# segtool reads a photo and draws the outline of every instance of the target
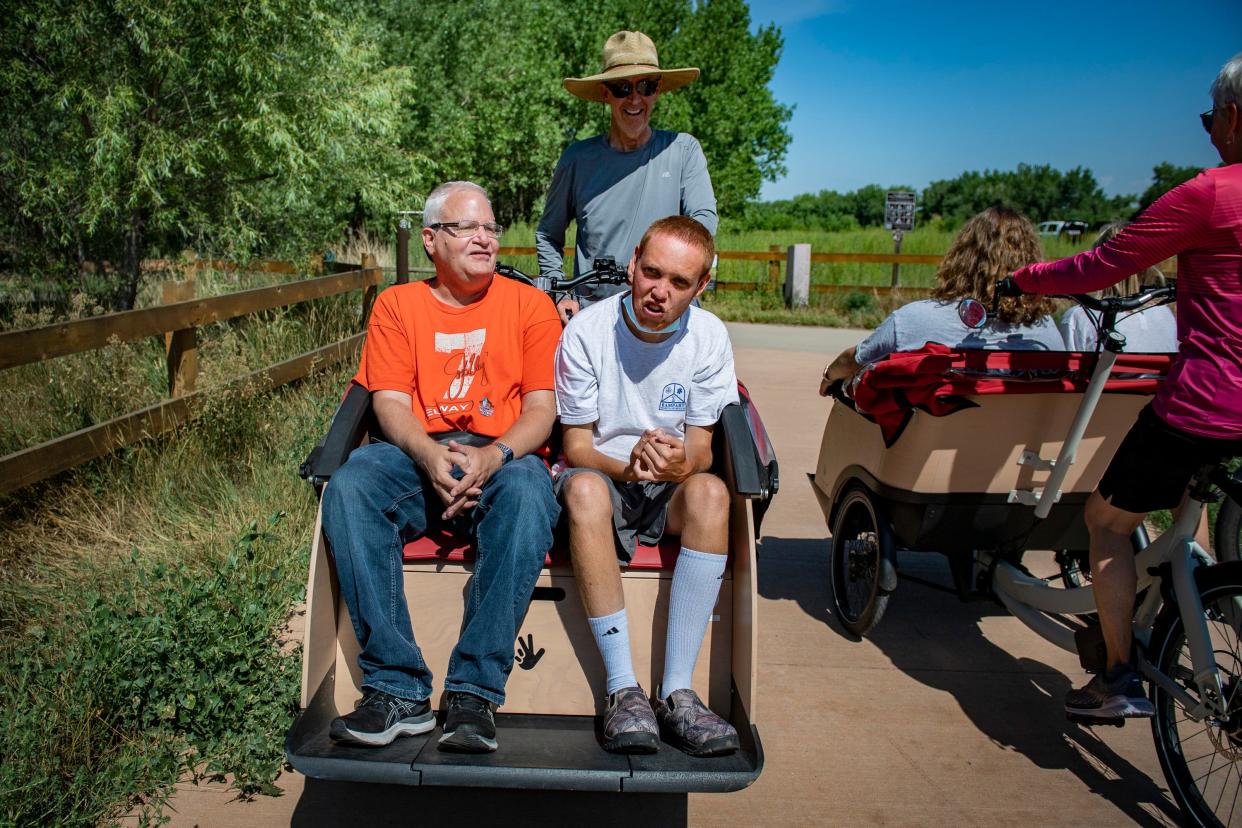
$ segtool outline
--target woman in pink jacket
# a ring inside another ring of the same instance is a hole
[[[1151,404],[1143,410],[1086,504],[1084,516],[1089,531],[1092,575],[1098,612],[1108,654],[1107,668],[1082,688],[1069,691],[1065,707],[1070,713],[1099,718],[1151,717],[1155,713],[1131,661],[1131,625],[1137,580],[1130,535],[1150,511],[1179,505],[1192,475],[1199,467],[1242,452],[1242,57],[1240,53],[1227,62],[1210,88],[1214,107],[1199,117],[1224,163],[1169,191],[1111,241],[1070,258],[1025,266],[1011,277],[1025,293],[1083,293],[1104,288],[1172,256],[1177,255],[1177,331],[1180,344],[1175,363]]]

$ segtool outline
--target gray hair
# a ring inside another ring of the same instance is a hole
[[[1210,90],[1214,106],[1219,108],[1231,102],[1242,109],[1242,53],[1238,53],[1225,63],[1212,85]]]
[[[452,193],[459,190],[471,190],[483,196],[490,203],[490,198],[484,188],[477,184],[469,181],[450,181],[437,186],[427,197],[425,201],[422,220],[423,227],[427,227],[443,220],[443,210],[445,202]]]

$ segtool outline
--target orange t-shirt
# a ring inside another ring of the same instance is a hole
[[[496,275],[483,299],[464,308],[451,307],[434,297],[427,282],[396,285],[381,292],[372,311],[360,366],[354,380],[371,391],[390,390],[411,394],[413,412],[429,433],[463,430],[497,438],[515,422],[521,412],[521,396],[527,392],[554,389],[554,355],[562,328],[552,301],[539,289]]]

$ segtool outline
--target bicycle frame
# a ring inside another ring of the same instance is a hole
[[[1226,714],[1220,677],[1207,630],[1203,622],[1203,610],[1194,576],[1194,569],[1214,562],[1193,539],[1202,511],[1204,502],[1190,497],[1174,525],[1146,547],[1136,558],[1139,591],[1148,590],[1145,598],[1135,611],[1134,637],[1145,646],[1149,644],[1152,628],[1163,601],[1163,573],[1168,572],[1183,622],[1194,668],[1194,680],[1201,696],[1197,701],[1145,659],[1140,659],[1139,667],[1144,676],[1178,700],[1193,719]],[[1051,643],[1071,652],[1077,651],[1073,630],[1049,615],[1082,615],[1096,611],[1092,587],[1058,588],[1027,574],[1009,561],[986,552],[978,552],[978,563],[992,572],[992,588],[1010,613]],[[1116,360],[1115,352],[1104,350],[1101,354],[1068,434],[1055,462],[1024,454],[1020,462],[1053,471],[1042,491],[1014,491],[1009,499],[1035,506],[1036,517],[1046,517],[1059,491]],[[1230,621],[1236,629],[1242,619],[1242,608],[1238,608],[1238,616]]]

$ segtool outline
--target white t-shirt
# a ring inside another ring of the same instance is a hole
[[[1015,325],[992,319],[981,329],[969,328],[958,316],[958,302],[927,299],[909,303],[897,309],[878,326],[875,331],[858,345],[855,352],[856,361],[863,365],[875,362],[893,352],[919,350],[925,343],[933,342],[959,349],[1017,350],[1062,350],[1063,342],[1051,317],[1043,317],[1029,325]]]
[[[1178,347],[1175,316],[1167,306],[1155,306],[1136,313],[1120,316],[1116,330],[1126,337],[1125,353],[1177,353]],[[1073,305],[1061,318],[1059,328],[1067,349],[1074,351],[1095,351],[1098,337],[1093,319],[1098,319],[1097,315],[1079,305]]]
[[[570,425],[593,424],[593,446],[602,453],[626,462],[641,433],[657,427],[684,441],[686,426],[706,427],[717,423],[725,406],[739,401],[731,345],[725,325],[708,311],[692,306],[687,309],[678,332],[664,342],[648,343],[636,338],[621,317],[622,293],[590,305],[572,318],[561,337],[556,356],[555,385],[558,413],[562,423]]]

